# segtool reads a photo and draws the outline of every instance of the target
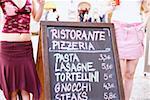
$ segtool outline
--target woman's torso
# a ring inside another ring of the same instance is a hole
[[[120,5],[116,7],[116,8],[113,13],[111,21],[112,20],[121,21],[121,22],[130,23],[138,23],[142,22],[141,11],[140,13],[141,5],[142,0],[120,0]]]
[[[31,9],[31,5],[29,1],[30,0],[25,0],[25,1],[20,4],[22,5],[17,4],[17,0],[1,0],[2,4],[3,3],[1,7],[4,14],[5,22],[4,20],[2,32],[0,34],[0,41],[27,41],[31,40],[31,37],[29,33],[30,33],[30,17]],[[15,11],[14,16],[12,12],[15,7]],[[11,6],[5,6],[8,2]],[[12,15],[7,14],[10,13],[8,12],[12,13]],[[13,7],[12,9],[10,8]]]

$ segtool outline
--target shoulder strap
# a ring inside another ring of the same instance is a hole
[[[6,0],[0,0],[0,5],[2,5],[5,1]]]

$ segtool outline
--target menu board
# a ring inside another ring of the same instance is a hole
[[[82,23],[60,22],[41,22],[42,30],[42,41],[44,57],[43,58],[45,73],[45,85],[46,99],[49,100],[124,100],[123,90],[122,85],[122,81],[116,45],[115,36],[114,25],[110,23]]]

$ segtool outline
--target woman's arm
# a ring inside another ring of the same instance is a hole
[[[143,0],[142,2],[141,9],[141,13],[142,15],[144,28],[147,30],[148,25],[146,24],[148,24],[148,20],[150,20],[150,0]]]
[[[143,10],[145,14],[150,14],[150,0],[143,0],[142,5]]]
[[[107,8],[105,13],[106,17],[106,22],[111,22],[111,19],[113,11],[116,9],[116,4],[115,0],[106,0],[107,6],[106,4]]]
[[[107,2],[107,13],[111,13],[115,10],[116,6],[116,4],[115,0],[109,0],[105,1]]]
[[[44,0],[32,0],[32,15],[34,20],[38,22],[40,19],[42,15],[44,6]],[[38,4],[38,5],[37,6],[37,4]]]

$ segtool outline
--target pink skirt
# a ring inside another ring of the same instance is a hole
[[[113,21],[113,22],[115,26],[116,39],[118,48],[118,51],[120,59],[136,59],[140,58],[143,54],[144,50],[143,39],[144,41],[144,33],[142,25],[142,23],[131,23],[133,24],[122,23],[117,21]]]
[[[33,54],[32,43],[31,41],[23,42],[7,42],[1,41],[0,44],[0,89],[2,89],[7,100],[10,100],[10,98],[9,94],[14,91],[19,89],[28,91],[29,92],[33,94],[34,98],[34,100],[39,100],[40,94],[40,81],[39,81],[35,66],[35,63],[33,58]]]

